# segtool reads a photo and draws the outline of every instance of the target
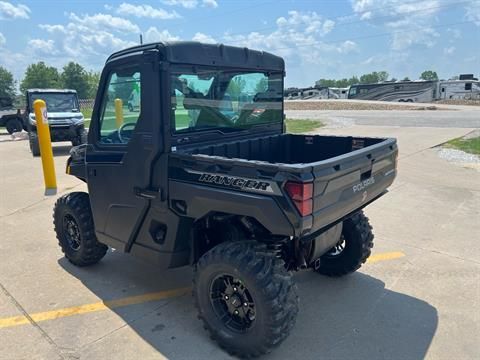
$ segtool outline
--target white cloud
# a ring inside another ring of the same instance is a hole
[[[161,2],[166,5],[171,6],[179,6],[188,9],[194,9],[199,5],[200,1],[203,7],[216,8],[218,7],[218,2],[215,0],[163,0]]]
[[[335,26],[335,22],[329,19],[324,20],[320,15],[315,12],[310,12],[288,11],[288,18],[282,17],[278,18],[276,21],[277,26],[281,28],[286,28],[291,29],[296,28],[297,31],[304,29],[305,33],[310,34],[317,34],[322,36],[327,34],[331,32]]]
[[[453,35],[451,36],[455,39],[460,39],[462,37],[462,33],[459,29],[449,28],[448,27],[447,32]]]
[[[0,32],[0,47],[4,45],[6,43],[6,39],[4,35]]]
[[[445,55],[451,55],[455,52],[456,48],[453,46],[446,48],[443,49]]]
[[[198,1],[196,0],[162,0],[162,3],[166,4],[164,5],[175,6],[180,6],[187,9],[193,9],[197,7],[198,3]]]
[[[193,36],[192,40],[194,41],[198,41],[204,43],[219,43],[214,38],[206,34],[199,32],[198,32]]]
[[[102,65],[107,56],[113,52],[138,44],[136,42],[129,40],[134,32],[140,32],[138,26],[124,19],[105,14],[87,15],[80,16],[72,13],[67,15],[71,21],[64,25],[56,24],[40,24],[39,28],[50,34],[51,40],[43,40],[43,43],[36,39],[30,41],[30,45],[36,48],[48,49],[46,51],[36,50],[37,55],[47,55],[51,49],[58,54],[62,54],[62,56],[57,56],[48,60],[52,65],[60,67],[69,61],[76,61],[87,67],[97,68]]]
[[[163,30],[161,31],[159,30],[155,27],[150,27],[145,33],[145,38],[146,42],[170,41],[176,41],[180,40],[180,38],[172,34],[167,30]]]
[[[337,50],[339,53],[346,54],[357,50],[358,47],[356,43],[355,42],[350,40],[346,40],[337,47]]]
[[[85,15],[79,16],[74,13],[70,13],[69,18],[76,23],[82,25],[91,29],[96,29],[102,31],[108,30],[126,33],[139,33],[140,31],[139,27],[135,24],[126,19],[112,16],[113,15],[99,13],[94,15]]]
[[[122,3],[115,12],[119,14],[135,16],[141,18],[143,17],[157,19],[163,19],[161,20],[180,18],[181,16],[175,11],[169,12],[163,9],[159,8],[154,8],[149,5],[137,5],[126,3]]]
[[[58,53],[58,49],[56,48],[54,40],[50,39],[49,40],[39,39],[32,39],[28,41],[28,47],[38,54],[47,55],[55,55]]]
[[[352,8],[359,18],[372,24],[378,26],[383,26],[392,33],[391,49],[396,50],[403,50],[414,45],[421,45],[431,47],[436,43],[436,39],[439,35],[431,25],[436,21],[436,15],[442,10],[439,0],[418,0],[415,2],[406,2],[403,0],[351,0]]]
[[[28,19],[30,18],[29,14],[32,12],[28,6],[21,4],[19,4],[16,6],[8,2],[2,1],[0,1],[0,19]]]
[[[480,0],[470,2],[465,8],[466,12],[466,16],[467,20],[472,21],[478,26],[480,26]]]
[[[39,27],[40,28],[50,33],[66,33],[66,30],[64,26],[62,25],[56,25],[44,24],[40,24]]]
[[[420,45],[429,47],[433,47],[436,43],[436,39],[440,35],[433,28],[421,24],[413,22],[408,18],[395,22],[389,23],[389,28],[393,30],[391,48],[394,50],[403,50],[414,45]]]
[[[213,8],[217,8],[218,6],[218,4],[216,0],[203,0],[203,6]]]
[[[270,51],[286,58],[287,62],[298,64],[315,64],[319,65],[325,63],[326,54],[336,54],[340,53],[345,54],[357,50],[357,44],[352,41],[348,40],[338,44],[329,44],[322,39],[335,28],[335,24],[332,20],[327,19],[315,12],[288,11],[288,16],[277,18],[276,22],[277,28],[270,33],[251,32],[247,35],[233,34],[225,34],[222,40],[229,44]]]

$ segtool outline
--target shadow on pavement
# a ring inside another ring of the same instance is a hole
[[[52,147],[53,155],[56,156],[64,156],[69,155],[70,149],[73,147],[70,145],[55,145],[55,143],[52,143]]]
[[[437,328],[438,318],[436,309],[422,300],[387,289],[382,281],[362,273],[357,273],[340,279],[332,279],[307,271],[296,275],[300,300],[300,311],[295,328],[285,342],[264,359],[424,359]],[[229,358],[208,337],[196,315],[191,296],[183,296],[151,305],[143,304],[111,309],[115,313],[126,321],[131,328],[158,352],[170,359],[197,358]],[[130,296],[189,286],[191,282],[192,270],[188,268],[162,271],[122,253],[109,253],[99,264],[89,268],[76,268],[63,258],[58,261],[60,265],[79,280],[91,291],[104,301]],[[132,320],[132,313],[138,317]]]

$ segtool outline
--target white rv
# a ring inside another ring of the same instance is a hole
[[[323,88],[309,88],[303,89],[302,94],[302,99],[306,100],[311,99],[327,99],[329,95],[329,91],[327,87]]]
[[[348,97],[349,88],[342,88],[330,87],[329,89],[329,93],[328,98],[333,99],[347,99]]]
[[[437,98],[440,100],[447,99],[480,99],[480,81],[477,79],[469,79],[465,80],[442,80],[438,82]]]
[[[383,101],[404,102],[430,102],[436,98],[436,91],[437,81],[402,81],[400,82],[388,82],[373,84],[358,84],[350,86],[348,97],[350,99],[375,100]]]

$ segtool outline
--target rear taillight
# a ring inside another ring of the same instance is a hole
[[[302,183],[292,182],[288,181],[284,187],[289,196],[302,216],[306,216],[312,214],[313,206],[313,183]]]

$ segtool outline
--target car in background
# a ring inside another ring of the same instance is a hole
[[[23,121],[29,133],[29,138],[30,148],[33,156],[40,156],[39,142],[37,132],[37,120],[34,113],[33,104],[36,100],[40,99],[45,101],[47,106],[48,121],[50,130],[51,142],[69,141],[75,146],[86,143],[87,132],[84,127],[84,116],[80,111],[77,93],[75,90],[65,89],[29,89],[26,93],[27,107],[23,117]]]
[[[11,134],[22,131],[23,127],[23,122],[22,115],[20,110],[15,108],[13,101],[10,97],[0,97],[0,127],[5,127],[8,133]]]

